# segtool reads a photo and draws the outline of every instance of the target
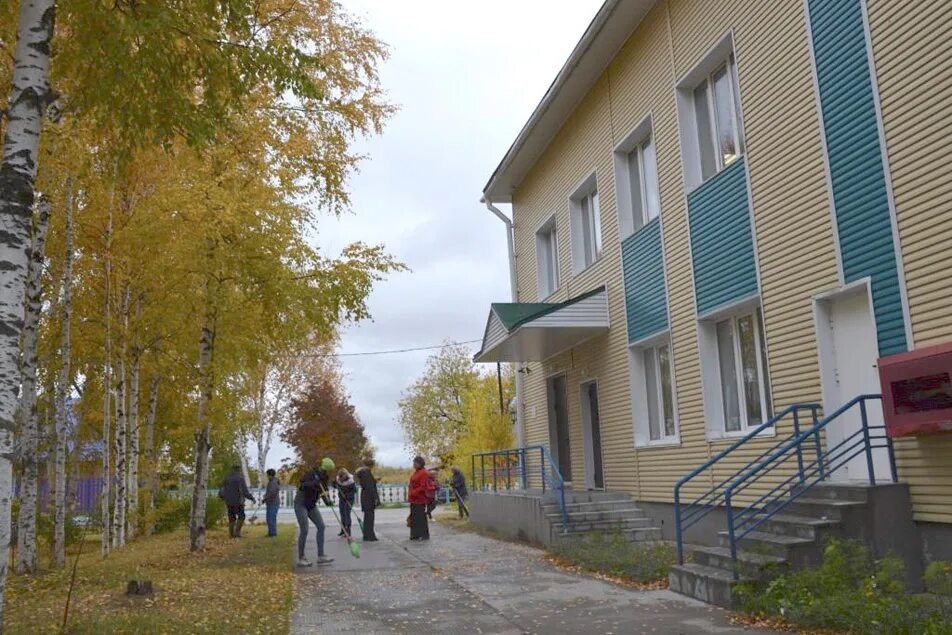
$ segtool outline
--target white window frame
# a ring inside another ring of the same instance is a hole
[[[751,430],[770,420],[774,416],[769,370],[766,366],[766,334],[762,319],[762,312],[758,299],[743,301],[735,306],[704,317],[698,321],[699,342],[705,417],[708,439],[741,437],[750,434]],[[743,378],[743,363],[741,353],[738,320],[751,315],[754,320],[754,336],[761,412],[763,421],[755,426],[751,426],[747,412]],[[720,365],[720,352],[717,337],[717,324],[730,320],[734,361],[734,372],[730,378],[736,385],[741,429],[728,432],[723,400],[723,380]],[[772,436],[777,433],[772,425],[760,433],[766,436]]]
[[[680,427],[673,350],[670,333],[666,331],[636,343],[629,347],[628,351],[635,448],[680,446]],[[669,355],[669,368],[671,391],[671,407],[674,420],[674,433],[670,435],[665,434],[663,403],[663,392],[657,350],[664,346],[668,347]],[[651,438],[650,410],[648,400],[647,370],[644,359],[645,350],[655,350],[654,359],[659,421],[657,426],[662,435],[656,439]]]
[[[614,164],[617,200],[617,210],[620,236],[623,240],[636,232],[656,218],[660,216],[660,182],[656,140],[653,133],[651,116],[649,114],[614,149]],[[644,146],[649,143],[654,147],[655,157],[655,172],[652,179],[646,173],[643,155]],[[648,218],[648,194],[647,190],[649,181],[653,181],[658,195],[658,208],[655,216]],[[639,191],[633,191],[630,175],[632,154],[638,163],[639,177]]]
[[[569,199],[571,245],[573,273],[578,275],[596,263],[601,258],[603,246],[602,241],[601,215],[596,173],[593,172],[579,185]],[[586,243],[586,229],[591,240],[590,244]],[[586,260],[586,251],[590,252],[592,260]]]
[[[560,276],[558,238],[558,234],[555,215],[551,215],[535,232],[537,275],[537,289],[539,300],[543,300],[556,293],[560,286]],[[550,253],[543,255],[544,245],[544,235],[549,235],[548,248]]]
[[[730,96],[735,124],[735,146],[737,150],[736,158],[731,164],[745,155],[745,138],[743,120],[743,111],[739,90],[739,79],[732,35],[729,31],[678,83],[676,90],[682,155],[686,190],[690,192],[718,174],[725,168],[718,141],[716,113],[714,111],[713,76],[726,66],[731,86]],[[703,174],[698,115],[695,99],[695,89],[708,82],[707,113],[711,129],[709,133],[714,150],[715,172],[705,178]]]

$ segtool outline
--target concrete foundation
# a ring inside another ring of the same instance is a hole
[[[521,540],[538,546],[549,547],[552,542],[552,533],[550,524],[545,517],[543,506],[543,498],[539,496],[520,492],[492,493],[472,492],[467,500],[471,520],[474,524],[491,529],[510,539]]]

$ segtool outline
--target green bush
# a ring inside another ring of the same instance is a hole
[[[589,570],[625,578],[639,582],[656,582],[667,578],[669,568],[676,560],[676,553],[673,547],[664,542],[652,542],[638,543],[630,542],[621,531],[606,533],[596,533],[575,537],[560,538],[551,549],[561,559]]]
[[[188,525],[190,516],[191,504],[191,497],[187,496],[180,497],[166,497],[159,500],[156,509],[151,512],[147,521],[154,523],[155,533],[169,532]],[[208,498],[206,505],[206,529],[212,529],[221,524],[226,515],[227,508],[223,500],[213,496]]]
[[[874,562],[866,545],[853,541],[832,540],[827,546],[820,567],[782,575],[768,581],[741,584],[735,587],[735,598],[742,609],[752,614],[778,617],[792,624],[815,629],[829,629],[856,634],[909,633],[936,635],[952,633],[952,615],[947,604],[923,596],[911,596],[906,593],[904,563],[892,555]]]
[[[943,597],[952,598],[952,563],[941,561],[933,561],[927,567],[924,576],[924,580],[926,588],[929,592]]]

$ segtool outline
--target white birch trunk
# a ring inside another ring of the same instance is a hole
[[[73,214],[73,199],[72,180],[68,178],[65,212],[65,241],[64,270],[62,284],[62,327],[60,351],[61,365],[55,392],[54,418],[56,439],[55,444],[54,538],[53,543],[53,568],[61,568],[65,566],[65,540],[67,487],[66,468],[68,400],[70,389],[71,321],[72,310],[71,297],[72,290]]]
[[[157,409],[159,383],[161,378],[158,374],[152,378],[149,400],[145,434],[145,449],[147,465],[148,490],[149,492],[148,509],[153,509],[158,495],[157,460],[154,434]],[[155,527],[150,523],[144,527],[145,535],[151,535]]]
[[[241,465],[242,475],[247,485],[251,483],[247,457],[245,447],[245,440],[243,437],[240,442],[239,448],[240,467]]]
[[[125,333],[128,315],[129,295],[129,290],[126,286],[123,298],[121,314],[123,318],[123,331],[120,341],[120,348],[117,359],[115,390],[116,431],[115,436],[115,492],[113,514],[113,547],[117,548],[125,545],[125,521],[127,498],[126,447],[127,443],[126,406],[127,389],[126,378],[126,354]]]
[[[39,157],[39,147],[44,111],[50,97],[49,82],[50,46],[54,28],[54,0],[20,0],[17,34],[2,160],[0,164],[0,629],[3,623],[4,592],[8,569],[11,532],[11,505],[13,493],[14,430],[20,383],[19,365],[21,332],[24,316],[24,293],[34,196],[34,185]]]
[[[198,430],[195,435],[195,461],[194,484],[190,520],[190,550],[195,551],[205,549],[205,519],[210,443],[210,424],[207,411],[213,394],[213,378],[211,365],[213,360],[215,325],[212,304],[211,281],[206,283],[206,311],[201,332],[199,354],[200,393],[197,418]]]
[[[126,540],[133,538],[136,532],[138,517],[139,461],[140,450],[138,416],[139,407],[140,361],[140,352],[137,344],[134,344],[132,354],[132,364],[129,391],[129,410],[128,414],[129,432],[129,452],[127,482],[128,494],[127,527]]]
[[[38,471],[36,457],[40,433],[37,408],[37,353],[38,327],[42,306],[41,287],[45,245],[51,206],[44,200],[37,204],[28,268],[23,326],[21,367],[22,383],[19,411],[20,428],[19,453],[22,469],[15,568],[17,572],[33,573],[36,567],[36,536]]]
[[[110,400],[112,388],[111,290],[111,246],[113,226],[112,211],[112,194],[110,199],[106,232],[106,239],[107,251],[105,261],[105,301],[104,305],[105,319],[105,360],[103,374],[103,454],[102,477],[101,506],[101,551],[103,558],[109,554],[111,542],[110,515],[111,491],[111,462],[110,458],[111,438],[111,405]]]
[[[264,487],[267,455],[270,447],[270,434],[265,430],[266,426],[265,402],[267,381],[268,377],[268,368],[265,366],[265,371],[260,379],[260,383],[255,401],[256,429],[254,434],[257,452],[257,465],[258,471],[257,478],[257,482],[259,489]]]

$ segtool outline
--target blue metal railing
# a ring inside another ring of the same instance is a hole
[[[560,508],[563,534],[568,528],[568,515],[565,497],[565,482],[547,447],[543,445],[534,445],[525,447],[483,452],[472,455],[472,464],[471,481],[475,490],[496,492],[502,489],[508,490],[529,489],[530,473],[530,460],[534,460],[538,454],[538,475],[543,494],[551,490]],[[491,485],[487,477],[486,462],[491,462]],[[477,458],[480,468],[477,479]],[[536,466],[532,466],[534,475]]]
[[[735,580],[738,576],[737,562],[737,543],[777,514],[835,471],[860,455],[865,455],[869,484],[876,485],[874,450],[883,449],[887,451],[892,482],[898,481],[894,450],[892,440],[886,434],[884,425],[870,425],[867,402],[881,400],[881,394],[858,395],[809,429],[797,434],[761,461],[749,464],[730,484],[725,491],[725,503],[729,544]],[[752,503],[735,513],[731,503],[736,496],[776,470],[784,467],[795,455],[798,461],[798,471],[782,480]],[[860,410],[860,428],[824,451],[820,434],[829,424],[856,407]],[[804,466],[802,456],[804,443],[811,444],[815,449],[815,459]]]
[[[736,477],[747,469],[750,465],[759,461],[785,443],[800,434],[801,415],[805,413],[810,417],[811,424],[815,425],[817,421],[817,413],[820,408],[819,404],[794,404],[785,409],[741,438],[697,468],[680,479],[676,484],[674,493],[675,505],[675,525],[678,557],[679,563],[684,564],[683,547],[683,533],[725,502],[725,487]],[[759,456],[720,481],[699,497],[682,508],[680,502],[681,490],[684,485],[716,464],[752,439],[757,437],[767,430],[774,427],[787,416],[792,416],[794,434],[781,440],[763,452]],[[800,475],[803,473],[803,463],[802,450],[798,448],[797,455]]]

